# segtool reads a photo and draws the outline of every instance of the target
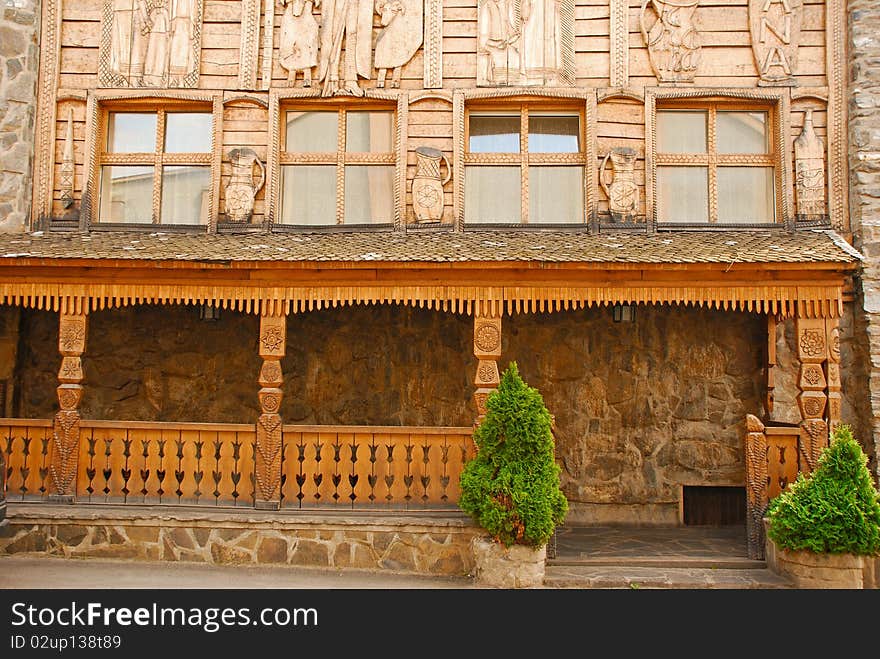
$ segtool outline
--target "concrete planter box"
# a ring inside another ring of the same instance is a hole
[[[768,567],[774,572],[790,579],[797,588],[810,589],[880,589],[880,556],[875,557],[850,554],[817,553],[809,551],[793,551],[777,547],[767,534],[767,521],[765,518],[766,558]]]
[[[485,586],[499,588],[537,588],[543,586],[545,572],[546,552],[546,545],[538,549],[521,545],[514,545],[508,548],[490,538],[478,537],[473,540],[475,568],[475,582]]]

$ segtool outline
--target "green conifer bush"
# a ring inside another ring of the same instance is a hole
[[[498,389],[488,396],[486,417],[473,433],[477,451],[475,457],[466,463],[461,475],[459,506],[498,541],[507,547],[518,544],[540,548],[550,540],[557,526],[562,524],[568,509],[568,503],[560,487],[559,468],[554,459],[554,441],[551,429],[551,417],[538,390],[527,385],[520,376],[515,361],[511,363],[501,377]]]
[[[819,553],[849,553],[859,555],[880,555],[880,497],[867,466],[867,457],[847,426],[842,424],[833,431],[830,445],[821,452],[816,469],[806,477],[802,472],[788,488],[768,505],[768,536],[781,548],[796,551],[804,550]]]

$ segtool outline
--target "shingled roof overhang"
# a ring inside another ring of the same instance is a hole
[[[839,315],[846,276],[859,267],[862,257],[837,233],[825,230],[777,231],[666,231],[651,234],[513,230],[422,231],[384,231],[238,234],[202,234],[167,232],[118,232],[9,234],[0,236],[0,302],[60,310],[69,304],[94,309],[137,303],[213,303],[242,310],[285,313],[350,303],[403,303],[469,313],[478,305],[489,305],[483,312],[548,311],[617,302],[693,304],[792,315]]]

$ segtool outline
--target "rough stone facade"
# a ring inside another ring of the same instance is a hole
[[[873,459],[873,471],[880,482],[880,462],[877,457],[880,452],[880,257],[880,155],[880,5],[874,0],[850,0],[848,4],[849,14],[849,70],[850,210],[855,245],[867,259],[863,266],[861,280],[857,282],[858,300],[864,315],[859,321],[860,327],[864,327],[864,350],[870,355],[869,390],[870,407],[867,411],[871,437],[865,448]]]
[[[34,155],[34,140],[35,98],[38,68],[40,4],[38,0],[3,0],[3,19],[0,25],[0,232],[22,231],[26,227],[31,207],[32,181],[32,166]]]
[[[197,562],[220,565],[282,565],[331,569],[356,569],[432,575],[464,576],[472,573],[474,565],[472,541],[482,532],[461,514],[437,515],[433,517],[330,515],[294,516],[241,511],[188,513],[172,510],[133,510],[76,508],[18,504],[7,528],[0,532],[0,554],[34,553],[75,558],[102,558]]]

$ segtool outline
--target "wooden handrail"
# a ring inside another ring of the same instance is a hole
[[[468,426],[380,426],[358,425],[308,425],[286,424],[282,426],[284,432],[318,432],[416,434],[432,435],[469,434],[473,433],[473,428]],[[235,423],[172,422],[162,421],[96,420],[82,419],[80,423],[81,428],[93,428],[156,429],[172,429],[214,431],[241,432],[255,429],[253,424]],[[0,417],[0,426],[25,427],[52,427],[52,420],[44,419],[6,418]]]

